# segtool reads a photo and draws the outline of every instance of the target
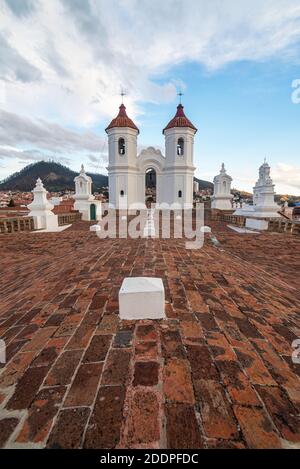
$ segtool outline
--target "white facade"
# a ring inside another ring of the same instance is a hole
[[[165,203],[170,204],[176,203],[183,207],[191,207],[193,202],[193,181],[194,171],[193,158],[194,136],[197,130],[185,116],[181,103],[177,108],[177,113],[164,130],[165,142],[165,156],[158,150],[152,147],[143,150],[137,156],[137,141],[139,130],[127,115],[123,103],[118,116],[107,126],[109,158],[108,172],[109,180],[109,203],[116,208],[126,208],[130,206],[145,206],[145,186],[146,172],[151,169],[155,170],[156,176],[156,203],[161,204]]]
[[[32,192],[34,197],[32,202],[27,206],[30,210],[28,216],[33,217],[34,221],[35,229],[41,230],[52,231],[58,231],[58,216],[52,212],[54,205],[50,203],[47,197],[47,191],[44,187],[42,182],[39,177],[36,182],[36,185]]]
[[[79,211],[82,215],[82,220],[88,221],[101,219],[101,201],[95,200],[95,198],[92,194],[92,178],[85,173],[84,167],[82,164],[80,174],[74,178],[75,186],[75,193],[74,197],[75,201],[74,205],[74,209]]]
[[[232,178],[226,172],[225,167],[223,162],[219,175],[215,176],[214,181],[214,194],[213,194],[211,207],[214,209],[225,210],[232,210],[232,200],[233,196],[231,193],[231,186]]]

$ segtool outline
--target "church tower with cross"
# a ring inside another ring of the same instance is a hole
[[[182,93],[179,93],[180,101],[177,107],[177,111],[175,115],[163,130],[165,138],[165,154],[164,177],[164,187],[166,188],[164,196],[164,202],[171,204],[176,203],[187,207],[192,205],[193,199],[193,180],[195,168],[193,163],[194,151],[194,139],[197,129],[186,116],[184,112],[184,108],[181,102],[181,97]]]
[[[118,114],[107,127],[109,162],[108,166],[109,186],[109,203],[117,209],[129,207],[134,204],[145,205],[146,201],[146,186],[147,174],[152,170],[155,174],[156,186],[155,203],[160,204],[176,204],[184,208],[192,208],[193,200],[193,180],[195,168],[193,160],[194,156],[194,139],[197,129],[186,116],[181,101],[182,93],[179,93],[180,99],[175,116],[169,122],[163,130],[163,134],[165,138],[165,156],[157,149],[151,146],[137,154],[137,140],[140,130],[128,116],[122,99]],[[123,99],[124,93],[121,93]]]

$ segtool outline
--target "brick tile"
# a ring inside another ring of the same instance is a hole
[[[60,353],[66,341],[65,338],[53,338],[48,341],[46,346],[39,354],[34,360],[30,366],[51,366],[54,362]]]
[[[252,383],[256,384],[269,385],[274,385],[276,384],[269,372],[261,360],[256,353],[249,350],[245,351],[246,352],[236,349],[235,351],[240,362],[244,368],[246,373],[249,377]]]
[[[236,360],[236,356],[232,347],[229,343],[226,338],[222,333],[216,332],[210,332],[207,336],[207,342],[211,351],[213,355],[216,360],[221,360],[234,361]]]
[[[48,328],[43,328],[38,330],[33,336],[31,340],[25,345],[22,351],[24,352],[31,351],[39,351],[43,348],[45,343],[55,332],[57,328],[55,327],[46,327]]]
[[[57,337],[69,337],[73,335],[77,326],[77,324],[63,323],[62,323],[55,333],[54,336]]]
[[[105,304],[108,298],[108,295],[96,294],[93,298],[92,302],[90,306],[90,310],[102,308]]]
[[[95,325],[83,324],[78,327],[74,334],[66,346],[67,351],[68,350],[81,349],[87,347],[87,346],[95,328]]]
[[[2,448],[5,444],[15,429],[19,422],[20,421],[16,418],[5,418],[0,420],[0,448]]]
[[[193,311],[200,311],[207,312],[208,309],[207,306],[202,297],[197,291],[186,291],[187,297],[187,299]]]
[[[58,387],[45,389],[41,390],[37,395],[34,401],[31,405],[28,411],[28,415],[20,432],[16,440],[17,442],[22,443],[33,442],[37,443],[45,441],[48,435],[54,418],[58,411],[58,406],[61,402],[65,393],[66,388],[59,385]]]
[[[210,354],[208,347],[200,345],[187,345],[188,358],[190,363],[192,374],[193,380],[200,379],[211,379],[215,380],[219,379],[219,375],[214,362]]]
[[[39,367],[35,368],[29,368],[19,380],[17,384],[13,395],[6,405],[6,408],[13,410],[20,409],[24,409],[28,408],[34,398],[48,371],[49,367]]]
[[[153,342],[148,341],[146,342],[140,342],[136,343],[135,348],[135,354],[137,359],[142,360],[149,360],[153,359],[155,360],[158,356],[158,349],[157,344],[154,340]]]
[[[166,399],[172,402],[177,402],[190,404],[194,404],[194,396],[190,372],[187,360],[184,360],[175,358],[173,359],[169,359],[165,365],[163,375],[163,386]]]
[[[102,383],[104,385],[118,385],[125,384],[128,377],[128,372],[131,355],[131,351],[127,349],[112,349],[109,354],[105,366],[103,374]]]
[[[136,362],[134,369],[134,377],[133,386],[154,386],[158,384],[158,378],[159,364],[156,362]]]
[[[275,425],[285,439],[294,442],[300,442],[300,419],[297,411],[288,399],[285,393],[278,387],[257,386],[257,390],[267,408],[269,414],[272,418]]]
[[[234,411],[242,430],[245,439],[249,448],[264,449],[274,449],[281,448],[281,442],[270,421],[263,409],[254,408],[238,406],[234,406]]]
[[[9,336],[14,337],[14,340],[22,340],[31,339],[33,335],[36,331],[38,328],[38,326],[34,324],[30,324],[26,326],[16,326],[9,329],[7,334],[3,335],[3,337],[7,343],[8,341]],[[17,331],[19,332],[15,335],[16,330]]]
[[[182,336],[186,338],[202,338],[204,337],[202,329],[199,323],[195,320],[182,320],[180,323],[180,328]]]
[[[66,351],[61,354],[51,369],[46,379],[45,384],[47,386],[66,385],[70,382],[74,372],[79,363],[83,351],[77,350],[72,351]]]
[[[202,422],[206,436],[210,438],[231,439],[235,439],[238,435],[238,429],[232,410],[221,385],[218,382],[210,380],[197,380],[194,384],[197,403],[199,404]]]
[[[217,361],[217,366],[221,373],[222,378],[231,399],[235,403],[245,405],[261,405],[261,404],[254,389],[251,385],[248,378],[242,370],[239,364],[235,361]]]
[[[157,334],[155,329],[153,325],[149,324],[150,325],[138,325],[136,331],[136,336],[141,342],[141,340],[146,341],[152,341],[157,339]]]
[[[29,341],[26,339],[24,340],[13,341],[7,346],[6,351],[6,359],[7,363],[20,351],[22,351],[22,347]],[[4,366],[2,363],[1,366]]]
[[[129,447],[133,448],[137,445],[148,444],[155,442],[160,439],[159,420],[159,405],[157,396],[154,392],[147,390],[136,390],[133,395],[128,418],[128,426],[127,443]]]
[[[218,328],[218,326],[212,314],[210,313],[196,313],[196,317],[197,317],[200,323],[202,328],[205,332],[217,330]]]
[[[105,386],[100,387],[98,395],[96,399],[95,406],[88,425],[85,437],[84,446],[86,448],[108,449],[115,448],[119,442],[122,423],[122,414],[125,396],[125,390],[124,386]]]
[[[69,392],[64,403],[64,407],[81,406],[89,406],[93,403],[94,399],[100,379],[103,365],[102,363],[87,363],[80,366],[72,384]]]
[[[32,361],[35,355],[34,352],[28,352],[24,353],[20,351],[11,361],[6,367],[3,372],[0,376],[0,386],[5,387],[11,386],[11,385],[15,384],[22,374]]]
[[[161,331],[161,335],[162,353],[165,358],[186,358],[186,353],[180,337],[179,331],[175,330],[169,330],[165,331]]]
[[[244,442],[242,441],[227,440],[213,439],[210,439],[206,440],[206,447],[209,449],[245,449],[246,447]]]
[[[96,334],[115,334],[117,331],[119,322],[119,318],[117,315],[113,314],[107,315],[105,314],[102,319],[96,331]]]
[[[126,331],[118,331],[116,335],[113,343],[113,347],[118,348],[130,347],[132,345],[132,341],[133,335],[132,331]]]
[[[65,409],[60,412],[47,442],[47,448],[53,448],[72,449],[80,447],[83,438],[83,434],[91,410],[87,408],[76,408],[74,409]]]
[[[246,337],[257,338],[263,338],[263,337],[259,332],[255,326],[249,321],[245,317],[245,319],[236,318],[236,322],[240,330]]]
[[[190,405],[178,403],[176,404],[170,403],[165,406],[166,421],[167,445],[167,449],[196,449],[203,448],[203,438],[200,431],[199,425],[196,418],[194,407]]]
[[[112,336],[108,335],[98,335],[93,337],[89,346],[83,358],[83,362],[95,362],[104,361],[108,352],[112,338]]]

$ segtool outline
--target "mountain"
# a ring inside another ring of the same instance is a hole
[[[198,182],[199,184],[199,190],[203,190],[210,189],[213,191],[214,185],[213,183],[208,181],[199,179],[195,177],[194,176],[194,181]]]
[[[31,191],[35,186],[36,181],[39,176],[42,180],[47,191],[55,192],[67,190],[74,190],[75,187],[74,180],[78,173],[59,163],[51,161],[40,161],[27,166],[20,171],[13,174],[4,180],[0,182],[0,190],[22,191]],[[96,191],[99,189],[108,185],[108,176],[100,174],[86,173],[93,178],[93,190]]]
[[[75,190],[74,179],[78,174],[78,173],[59,163],[52,161],[38,161],[27,166],[20,171],[13,174],[4,180],[0,182],[0,190],[5,191],[16,191],[27,192],[32,190],[35,186],[36,181],[39,176],[42,180],[46,189],[52,192],[57,192],[67,190]],[[91,173],[86,173],[93,178],[93,190],[97,192],[100,188],[108,186],[108,176],[106,175]],[[199,184],[199,189],[213,189],[213,183],[195,178],[194,178]],[[152,185],[149,179],[150,176],[147,172],[147,185]],[[155,183],[155,174],[153,182]]]

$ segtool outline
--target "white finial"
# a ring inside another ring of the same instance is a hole
[[[39,177],[36,181],[36,185],[35,188],[38,189],[44,189],[43,183],[41,179]]]
[[[85,173],[84,165],[82,163],[81,166],[81,171],[79,172],[84,173]]]

